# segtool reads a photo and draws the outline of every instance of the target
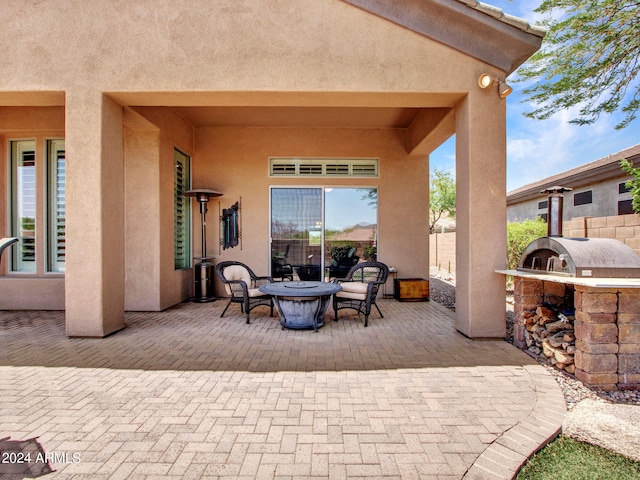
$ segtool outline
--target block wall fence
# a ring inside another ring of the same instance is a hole
[[[574,238],[609,238],[616,239],[626,244],[640,256],[640,216],[635,214],[607,217],[577,217],[563,223],[563,236]],[[430,234],[430,266],[454,273],[456,269],[456,232],[446,232]]]

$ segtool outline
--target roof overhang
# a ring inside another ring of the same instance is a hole
[[[448,46],[501,70],[508,76],[540,48],[545,29],[529,25],[526,21],[503,13],[500,9],[472,0],[341,0],[347,3],[353,5]]]

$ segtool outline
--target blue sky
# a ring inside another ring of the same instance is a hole
[[[595,124],[587,126],[578,126],[567,123],[573,116],[568,112],[560,112],[545,121],[534,120],[524,117],[523,112],[532,110],[523,100],[521,91],[524,86],[519,83],[509,83],[514,90],[507,100],[507,192],[522,186],[620,151],[640,143],[640,119],[637,119],[623,130],[615,130],[614,126],[619,122],[620,115],[603,115]],[[541,17],[533,11],[540,4],[542,0],[484,0],[484,2],[502,9],[506,13],[522,18],[535,25]],[[430,168],[432,172],[436,168],[451,172],[455,177],[455,139],[450,139],[430,156]]]

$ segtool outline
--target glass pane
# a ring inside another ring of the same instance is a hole
[[[351,267],[360,261],[377,260],[377,188],[325,188],[325,244],[327,249],[325,255],[325,264],[331,278],[341,278],[345,276]]]
[[[65,228],[66,206],[65,192],[66,178],[66,172],[65,149],[64,140],[49,140],[48,159],[48,169],[49,201],[47,205],[48,213],[49,230],[48,243],[48,271],[55,272],[65,272]]]
[[[271,233],[272,277],[281,279],[320,280],[322,268],[322,188],[273,188],[272,193],[271,204],[272,214]]]
[[[12,271],[29,272],[36,272],[36,253],[35,236],[36,212],[36,202],[35,141],[11,141],[12,161],[12,234],[19,238],[18,248],[13,249],[14,254],[12,265]]]

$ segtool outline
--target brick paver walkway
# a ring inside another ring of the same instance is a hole
[[[317,479],[485,479],[511,478],[528,456],[559,431],[565,412],[564,398],[554,379],[522,352],[502,341],[472,341],[455,331],[451,313],[437,304],[380,300],[385,319],[372,314],[368,329],[355,316],[328,323],[318,332],[281,329],[276,318],[269,318],[267,308],[254,310],[252,324],[247,326],[236,305],[224,319],[218,317],[226,301],[203,304],[186,303],[160,313],[127,313],[127,329],[105,339],[70,339],[64,336],[64,312],[0,312],[0,446],[36,438],[54,471],[42,478],[118,479],[122,478]],[[8,474],[20,466],[5,463],[0,465],[5,478],[23,478]]]

